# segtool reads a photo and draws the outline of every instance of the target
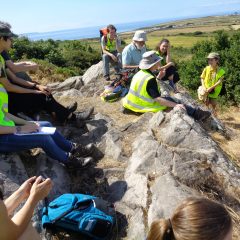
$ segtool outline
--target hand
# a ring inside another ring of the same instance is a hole
[[[177,104],[175,107],[182,109],[186,111],[186,106],[185,108],[184,104]]]
[[[20,196],[22,199],[23,200],[27,199],[29,197],[31,188],[32,188],[32,186],[36,179],[36,176],[32,177],[27,180],[21,185],[17,191],[20,195]]]
[[[28,122],[24,125],[28,125],[32,126],[30,125],[37,126],[39,130],[40,126],[40,124],[38,122],[30,121],[26,121]]]
[[[166,71],[167,70],[163,69],[161,70],[160,71],[158,75],[157,74],[157,79],[161,79],[166,75]]]
[[[50,178],[44,179],[40,176],[35,180],[35,181],[31,188],[30,195],[31,196],[35,199],[33,200],[39,201],[43,199],[48,195],[52,188],[53,184]]]
[[[112,61],[118,62],[118,58],[114,55],[112,53],[111,58],[114,60]]]
[[[37,123],[31,123],[31,122],[26,124],[22,126],[21,125],[21,129],[20,133],[31,133],[39,131],[39,125],[35,124]]]
[[[51,95],[51,89],[49,87],[41,85],[37,85],[37,87],[40,91],[46,95],[49,95],[47,96]]]

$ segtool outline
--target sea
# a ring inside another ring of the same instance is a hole
[[[93,27],[79,28],[55,31],[47,32],[41,32],[27,33],[21,34],[21,36],[25,36],[34,41],[39,40],[45,40],[49,39],[58,40],[75,40],[93,38],[99,37],[99,31],[102,27],[103,28],[107,26],[95,26]],[[159,24],[172,21],[179,20],[181,19],[176,19],[170,18],[172,19],[160,19],[135,22],[126,23],[114,24],[116,26],[117,30],[118,33],[125,32],[133,31],[137,29],[149,27]]]

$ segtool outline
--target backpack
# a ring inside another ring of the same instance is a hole
[[[106,42],[107,44],[107,39],[108,29],[107,28],[103,28],[99,30],[100,34],[100,42],[101,44],[101,40],[104,35],[105,44]]]
[[[115,210],[113,205],[99,198],[93,196],[81,194],[63,194],[54,200],[49,204],[43,208],[42,218],[42,222],[43,228],[54,229],[54,227],[72,231],[84,234],[88,236],[92,239],[101,240],[106,239],[110,236],[114,226],[116,222],[115,214]]]

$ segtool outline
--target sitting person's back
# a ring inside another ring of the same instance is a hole
[[[173,214],[170,219],[162,219],[155,221],[151,225],[150,230],[148,234],[147,240],[214,240],[232,240],[232,221],[230,215],[223,205],[212,201],[208,199],[200,198],[189,198],[180,205],[178,207]]]

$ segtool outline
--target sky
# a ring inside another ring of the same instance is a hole
[[[85,1],[79,0],[12,0],[1,0],[0,5],[2,10],[0,16],[0,20],[8,22],[12,25],[12,30],[18,34],[36,32],[44,32],[95,26],[103,26],[112,23],[124,23],[158,19],[185,18],[199,16],[217,15],[223,13],[229,13],[240,12],[240,0],[181,0],[170,0],[172,1],[162,0],[87,0]]]

